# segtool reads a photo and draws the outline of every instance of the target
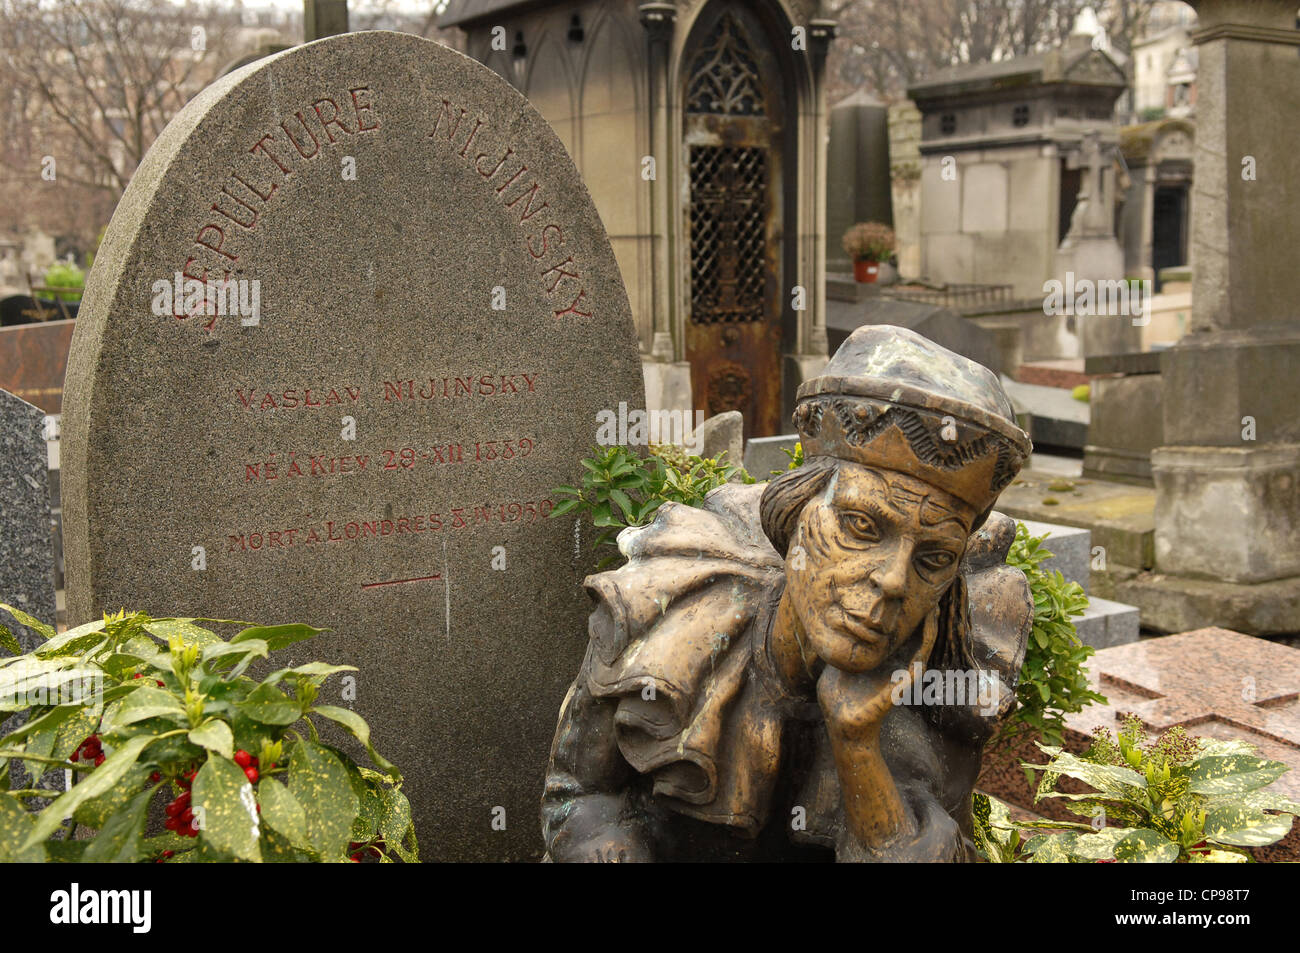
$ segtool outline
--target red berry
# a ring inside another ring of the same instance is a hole
[[[142,673],[136,673],[133,675],[133,679],[140,679],[144,676],[143,675]]]
[[[361,863],[361,856],[358,852],[351,855],[351,861],[355,863]]]
[[[105,758],[104,754],[99,754],[95,756],[94,762],[94,766],[98,767],[100,765],[104,762]]]
[[[247,768],[254,760],[249,753],[243,749],[239,749],[234,754],[233,760],[240,768]]]
[[[159,772],[155,771],[150,774],[148,779],[150,783],[157,783],[161,781],[161,776]]]
[[[274,770],[278,767],[278,763],[272,762],[269,768],[269,770]]]
[[[162,858],[169,858],[173,857],[175,852],[169,849],[162,852]]]
[[[261,807],[259,803],[256,807],[256,810],[259,815],[261,812]]]
[[[164,687],[164,682],[161,680],[155,680],[158,687]]]
[[[165,828],[172,831],[177,831],[179,827],[179,820],[175,816],[171,816],[164,823]]]
[[[259,773],[256,767],[248,766],[250,767],[245,768],[244,773],[250,783],[258,783]]]

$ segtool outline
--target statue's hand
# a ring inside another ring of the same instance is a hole
[[[917,672],[916,662],[925,663],[937,641],[938,629],[936,617],[932,614],[925,622],[920,647],[905,664],[897,667],[888,662],[876,669],[860,673],[846,672],[827,664],[817,682],[818,699],[830,729],[851,737],[865,737],[877,734],[885,717],[893,709],[895,693],[907,691]],[[901,682],[893,676],[901,669],[905,672]]]
[[[591,794],[574,799],[563,823],[548,839],[550,857],[555,862],[578,863],[628,863],[649,862],[653,860],[643,827],[628,816],[625,797],[621,795]]]

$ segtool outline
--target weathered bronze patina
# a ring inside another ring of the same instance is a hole
[[[1011,705],[1033,613],[1024,576],[1003,563],[1015,526],[991,507],[1024,462],[1031,444],[1013,422],[1010,403],[993,373],[905,329],[876,325],[855,331],[818,378],[801,386],[795,416],[807,463],[767,484],[721,487],[698,509],[667,503],[652,524],[620,535],[628,565],[585,582],[595,601],[587,657],[562,707],[543,799],[543,828],[554,861],[738,860],[972,861],[970,801],[985,742]]]

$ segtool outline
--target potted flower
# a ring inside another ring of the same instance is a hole
[[[857,223],[847,230],[843,237],[842,244],[844,249],[854,260],[854,277],[856,281],[870,283],[877,281],[879,263],[888,259],[895,249],[896,243],[895,234],[889,226],[879,222]]]

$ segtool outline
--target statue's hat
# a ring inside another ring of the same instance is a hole
[[[800,433],[805,457],[830,456],[913,475],[962,499],[981,512],[987,509],[1024,464],[1033,447],[1027,435],[1015,424],[1013,406],[994,372],[907,329],[887,325],[860,326],[850,335],[820,375],[799,386],[793,421]]]

